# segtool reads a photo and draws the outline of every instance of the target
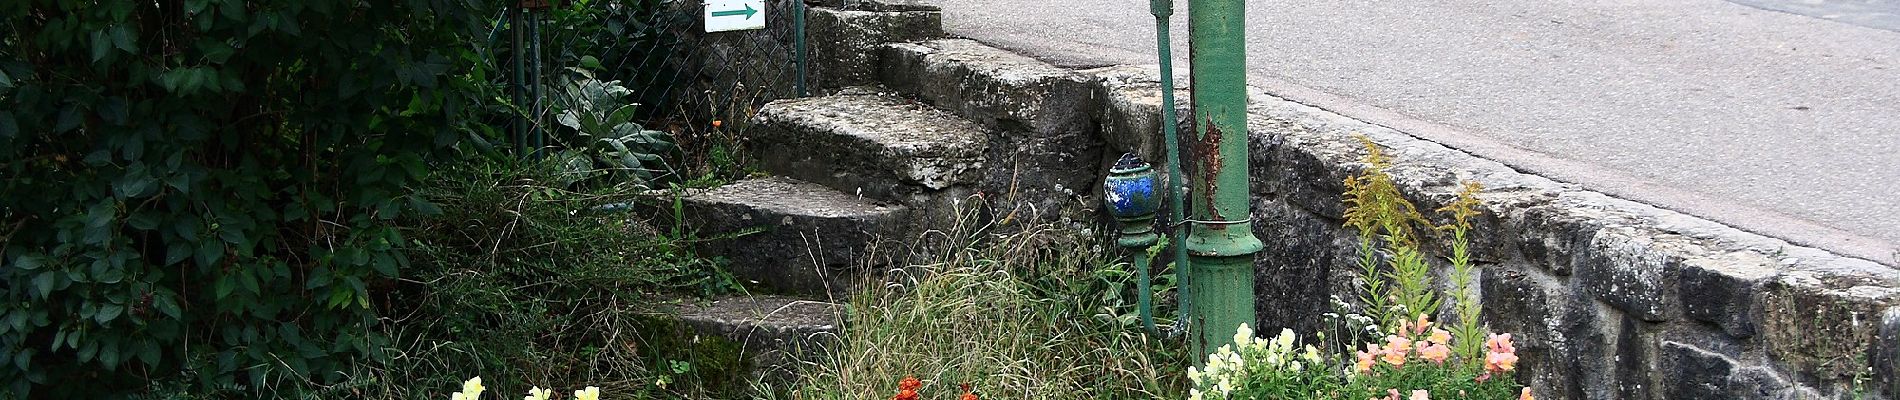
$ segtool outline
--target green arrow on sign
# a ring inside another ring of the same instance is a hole
[[[736,16],[744,16],[748,19],[758,12],[747,3],[744,10],[738,10],[716,11],[711,13],[711,16],[715,17]]]

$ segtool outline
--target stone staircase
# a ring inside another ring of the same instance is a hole
[[[998,226],[1046,221],[1093,219],[1091,196],[1106,165],[1088,104],[1094,93],[1089,79],[1072,71],[967,40],[944,38],[936,9],[904,0],[834,0],[809,8],[814,61],[813,73],[823,95],[774,101],[759,109],[744,135],[768,176],[748,179],[682,198],[683,217],[705,237],[725,237],[695,246],[702,255],[729,259],[731,273],[756,294],[679,307],[680,317],[703,334],[723,336],[764,352],[753,358],[761,366],[781,364],[785,354],[809,355],[834,337],[843,307],[838,303],[863,282],[921,252],[916,240],[928,230],[950,228],[960,217]]]

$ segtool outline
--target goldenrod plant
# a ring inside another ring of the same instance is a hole
[[[1362,159],[1366,166],[1361,173],[1344,180],[1345,226],[1358,231],[1358,264],[1363,282],[1360,300],[1366,308],[1365,312],[1377,321],[1382,329],[1393,329],[1412,315],[1422,314],[1435,315],[1438,307],[1429,282],[1430,268],[1420,250],[1419,238],[1413,226],[1431,226],[1412,202],[1404,198],[1387,170],[1391,167],[1390,160],[1379,146],[1361,135],[1360,140],[1368,154]],[[1385,268],[1381,268],[1381,258],[1385,261]]]
[[[1451,236],[1449,261],[1453,270],[1451,278],[1454,294],[1454,314],[1457,319],[1451,331],[1461,345],[1455,349],[1459,354],[1474,358],[1482,348],[1477,340],[1484,335],[1484,329],[1480,322],[1481,306],[1472,282],[1475,276],[1475,268],[1470,256],[1468,235],[1472,226],[1471,219],[1479,214],[1477,208],[1480,204],[1476,196],[1483,188],[1477,182],[1466,182],[1458,193],[1457,200],[1436,210],[1451,215],[1451,223],[1439,226],[1438,230],[1450,232]]]

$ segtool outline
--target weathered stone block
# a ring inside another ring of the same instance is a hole
[[[1716,325],[1729,336],[1735,338],[1749,338],[1756,334],[1753,306],[1761,283],[1774,276],[1775,270],[1760,263],[1752,263],[1744,260],[1695,259],[1683,261],[1679,271],[1677,296],[1686,317],[1693,320]]]
[[[1255,234],[1266,246],[1256,257],[1256,281],[1255,288],[1258,332],[1275,332],[1283,328],[1290,328],[1297,332],[1314,332],[1321,329],[1321,314],[1331,311],[1330,297],[1336,287],[1351,286],[1350,282],[1334,282],[1332,278],[1339,276],[1349,280],[1353,276],[1348,266],[1352,264],[1350,238],[1341,236],[1337,223],[1277,201],[1265,201],[1256,203],[1255,212],[1259,221],[1254,224]]]
[[[1098,202],[1093,200],[1110,158],[1106,157],[1091,114],[1093,88],[1077,73],[969,40],[948,39],[886,45],[881,58],[880,79],[892,88],[953,111],[993,129],[989,159],[992,166],[983,186],[986,197],[997,201],[1001,222],[1028,220],[1092,220],[1100,216],[1090,213]]]
[[[1669,294],[1674,287],[1669,271],[1677,269],[1678,260],[1670,254],[1652,250],[1653,238],[1631,231],[1611,228],[1597,231],[1587,247],[1575,254],[1574,265],[1577,274],[1572,281],[1584,290],[1609,305],[1647,321],[1655,322],[1667,320],[1676,297]]]
[[[975,184],[985,175],[986,153],[991,135],[985,128],[941,110],[887,93],[873,90],[857,90],[837,95],[776,101],[766,105],[757,113],[758,124],[748,133],[766,171],[824,185],[856,195],[911,204],[920,197],[954,186]]]
[[[928,102],[954,110],[960,114],[1006,130],[1027,131],[1043,134],[1068,134],[1092,131],[1091,110],[1094,89],[1088,79],[1077,73],[1030,58],[965,39],[944,39],[915,43],[900,43],[884,46],[880,76],[885,84],[901,92],[916,94]]]
[[[1733,361],[1719,354],[1703,350],[1687,344],[1671,341],[1664,341],[1661,347],[1662,357],[1662,373],[1667,377],[1664,391],[1666,398],[1677,399],[1729,399],[1731,393],[1729,379],[1735,368]]]
[[[700,303],[683,304],[676,310],[681,320],[700,334],[718,336],[741,344],[739,356],[750,360],[756,376],[771,382],[786,384],[796,382],[800,363],[816,361],[826,354],[827,349],[836,345],[838,328],[842,323],[844,305],[782,296],[756,295],[729,298]]]
[[[1663,398],[1683,399],[1787,400],[1817,398],[1833,398],[1794,386],[1773,369],[1761,366],[1747,365],[1730,356],[1687,343],[1665,340],[1659,348],[1661,353],[1660,368],[1655,371],[1661,377]]]
[[[1150,67],[1118,66],[1085,71],[1081,72],[1093,80],[1099,104],[1096,108],[1095,117],[1101,125],[1101,135],[1110,147],[1121,151],[1134,153],[1148,160],[1165,160],[1165,153],[1161,119],[1162,94],[1157,69]],[[1176,129],[1184,137],[1190,132],[1189,117],[1192,116],[1185,76],[1176,79]]]
[[[1569,362],[1563,359],[1566,339],[1558,329],[1560,304],[1552,301],[1553,293],[1561,293],[1562,288],[1553,283],[1548,283],[1527,269],[1535,267],[1497,265],[1483,268],[1480,281],[1484,312],[1484,320],[1493,331],[1512,333],[1520,355],[1519,374],[1521,381],[1545,391],[1558,391],[1570,387]]]
[[[907,236],[907,208],[900,206],[874,203],[814,184],[781,177],[744,180],[682,199],[686,216],[702,237],[718,237],[758,230],[754,233],[708,241],[696,247],[704,255],[724,257],[731,261],[732,274],[767,290],[797,294],[845,293],[867,273],[889,261],[871,259],[871,250],[880,240]]]
[[[812,86],[820,90],[874,84],[877,78],[878,48],[888,43],[933,39],[943,36],[940,11],[919,7],[855,7],[851,9],[810,8],[807,31],[811,65],[809,72]],[[851,1],[857,5],[885,3]]]

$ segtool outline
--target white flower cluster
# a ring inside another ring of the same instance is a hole
[[[1230,399],[1241,386],[1265,376],[1302,372],[1309,366],[1324,366],[1324,359],[1318,349],[1311,345],[1304,346],[1299,354],[1294,353],[1296,335],[1291,329],[1284,329],[1272,339],[1262,339],[1254,336],[1253,330],[1244,323],[1236,331],[1233,345],[1223,345],[1209,356],[1204,368],[1189,367],[1188,375],[1194,386],[1190,390],[1189,400],[1218,399]],[[1210,390],[1203,391],[1203,386]]]

